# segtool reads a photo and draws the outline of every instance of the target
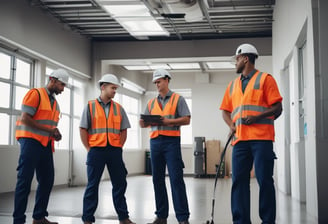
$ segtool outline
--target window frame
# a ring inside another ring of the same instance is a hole
[[[114,98],[114,102],[115,101],[122,105],[127,115],[128,116],[129,116],[129,112],[127,111],[125,106],[123,104],[123,95],[129,97],[136,99],[138,104],[138,108],[135,113],[131,113],[131,114],[139,116],[140,115],[141,105],[141,94],[133,93],[130,94],[128,90],[126,89],[119,89]],[[138,119],[137,124],[132,124],[130,118],[129,120],[131,127],[132,127],[136,126],[137,134],[136,138],[138,142],[136,147],[134,148],[126,148],[126,145],[123,146],[124,150],[132,151],[135,150],[141,150],[142,140],[142,136],[141,129],[138,122],[139,121]],[[129,139],[129,133],[127,136],[127,139]]]
[[[6,114],[9,116],[9,120],[8,137],[7,144],[0,144],[0,148],[12,148],[10,147],[16,148],[18,144],[17,140],[15,138],[15,130],[16,122],[17,118],[21,115],[21,109],[15,109],[16,101],[16,96],[17,92],[16,87],[21,87],[26,88],[29,90],[34,86],[34,82],[35,60],[32,58],[22,54],[20,54],[14,51],[6,49],[7,48],[0,47],[0,53],[10,56],[10,73],[8,79],[0,77],[0,82],[3,83],[9,84],[9,104],[8,108],[0,107],[0,114]],[[17,82],[16,78],[17,62],[18,59],[29,64],[30,64],[29,81],[28,86],[21,83]]]

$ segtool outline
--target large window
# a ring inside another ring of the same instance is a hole
[[[69,149],[73,147],[73,139],[79,138],[79,136],[75,136],[76,133],[79,134],[79,130],[78,125],[80,120],[81,112],[84,108],[83,101],[83,83],[71,77],[69,79],[69,84],[65,87],[63,93],[56,95],[56,99],[60,107],[61,113],[61,117],[59,122],[58,127],[62,135],[61,141],[56,142],[55,147],[57,149]],[[46,69],[46,83],[48,82],[49,76],[53,70],[52,68],[48,67]]]
[[[139,123],[140,100],[136,98],[127,95],[116,93],[114,100],[121,104],[126,112],[130,122],[131,126],[128,130],[126,144],[125,142],[124,148],[129,149],[139,149],[140,147],[140,141],[141,137]]]
[[[23,98],[27,92],[32,86],[32,77],[34,65],[32,60],[17,54],[0,48],[0,88],[1,92],[0,103],[0,121],[2,128],[2,133],[0,137],[0,145],[11,145],[16,144],[15,137],[15,124],[18,117],[21,113],[21,105]]]

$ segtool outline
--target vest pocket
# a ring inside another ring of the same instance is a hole
[[[254,105],[259,105],[259,102],[261,102],[263,98],[263,91],[261,90],[253,90],[251,93],[251,94],[249,99],[251,104]]]
[[[116,116],[114,116],[113,119],[113,128],[119,130],[120,130],[121,122],[121,121],[120,117]]]

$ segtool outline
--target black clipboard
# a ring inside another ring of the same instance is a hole
[[[162,120],[160,115],[150,115],[142,114],[140,115],[141,119],[143,119],[145,123],[158,124],[162,124]]]

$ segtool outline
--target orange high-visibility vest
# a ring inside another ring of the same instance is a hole
[[[166,104],[163,109],[161,107],[158,102],[158,101],[157,97],[153,99],[151,99],[148,103],[148,109],[151,115],[160,115],[164,117],[172,119],[172,118],[176,118],[176,111],[178,102],[180,95],[176,93],[173,93],[170,97],[169,101]],[[172,136],[180,136],[180,130],[179,126],[151,126],[150,138],[155,138],[159,136],[159,135]]]
[[[250,125],[244,124],[242,118],[248,116],[255,116],[267,110],[270,106],[263,99],[263,85],[266,78],[269,74],[257,71],[252,77],[249,81],[245,90],[243,94],[242,90],[242,86],[241,82],[240,77],[236,78],[230,85],[229,89],[232,102],[232,106],[233,110],[231,114],[231,118],[234,123],[236,127],[236,131],[235,136],[233,140],[233,145],[239,141],[248,140],[270,140],[274,141],[274,116],[267,117],[256,122]]]
[[[37,89],[33,89],[29,91],[33,91],[37,90],[39,94],[39,105],[36,112],[32,118],[38,123],[49,128],[56,128],[59,120],[60,114],[60,110],[56,100],[51,108],[51,103],[47,92],[45,88],[39,88]],[[16,123],[16,139],[18,140],[21,138],[31,138],[35,139],[40,142],[43,146],[47,146],[51,139],[53,142],[53,138],[49,136],[49,133],[44,131],[27,126],[18,119]],[[32,102],[36,99],[24,98],[23,105],[32,107],[36,104]]]
[[[111,143],[109,144],[116,147],[122,147],[122,145],[120,137],[122,116],[121,115],[121,105],[117,103],[112,100],[110,106],[108,118],[106,118],[105,112],[103,108],[100,104],[97,99],[89,101],[89,106],[91,121],[91,127],[88,131],[88,140],[90,147],[103,147],[107,146],[107,143]]]

